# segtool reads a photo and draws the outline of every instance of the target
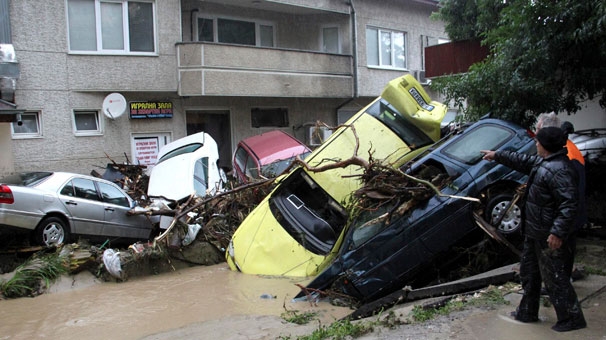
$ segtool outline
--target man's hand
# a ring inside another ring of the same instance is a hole
[[[563,242],[562,243],[562,239],[557,236],[553,234],[550,234],[547,240],[548,245],[550,249],[555,250],[560,248]]]
[[[480,151],[483,155],[483,159],[486,160],[490,161],[494,160],[495,156],[495,151],[485,150],[480,150]]]

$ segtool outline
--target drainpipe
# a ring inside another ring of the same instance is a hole
[[[190,41],[195,42],[193,41],[197,41],[197,37],[195,40],[194,37],[194,33],[195,26],[194,21],[195,17],[195,13],[199,11],[197,8],[190,11],[190,30],[191,32]]]
[[[352,37],[352,45],[353,61],[354,93],[353,98],[357,98],[359,96],[358,89],[358,54],[357,49],[358,45],[357,30],[357,20],[355,8],[353,2],[353,0],[349,0],[349,4],[351,8]]]
[[[357,47],[358,43],[357,38],[357,24],[355,6],[354,8],[353,0],[349,0],[349,5],[351,9],[350,19],[351,23],[352,35],[352,43],[353,65],[353,76],[354,80],[353,89],[353,96],[338,106],[335,111],[337,111],[354,100],[359,97],[359,93],[358,75],[358,58]]]

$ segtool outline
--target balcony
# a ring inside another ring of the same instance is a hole
[[[197,42],[177,43],[178,69],[178,92],[180,96],[225,96],[270,97],[344,98],[353,96],[353,72],[352,57],[348,55],[333,54],[285,49]]]

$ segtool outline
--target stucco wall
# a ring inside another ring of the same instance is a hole
[[[371,26],[396,31],[406,32],[407,58],[407,71],[422,70],[421,51],[421,35],[445,38],[443,23],[429,20],[430,13],[438,9],[434,7],[410,1],[392,0],[382,0],[381,5],[377,7],[377,2],[372,0],[355,0],[357,17],[358,63],[359,92],[360,96],[368,96],[377,95],[377,89],[382,89],[388,81],[403,74],[402,70],[379,69],[367,66],[366,49],[366,27]]]

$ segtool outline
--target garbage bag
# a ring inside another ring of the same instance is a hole
[[[120,257],[120,253],[115,251],[112,249],[106,249],[103,254],[103,262],[107,271],[114,277],[119,279],[123,279],[123,273],[121,267]]]
[[[188,231],[183,240],[182,243],[183,246],[186,246],[192,243],[195,239],[202,226],[196,223],[197,224],[188,224]]]

